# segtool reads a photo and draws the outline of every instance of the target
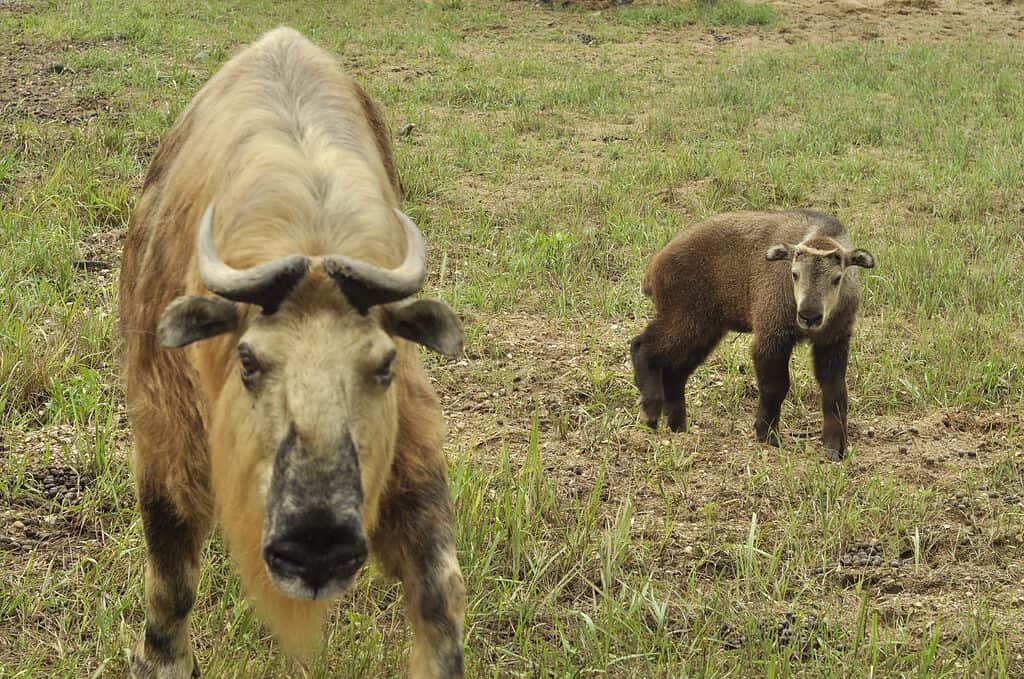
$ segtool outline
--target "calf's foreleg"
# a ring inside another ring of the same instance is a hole
[[[792,351],[792,342],[766,334],[760,335],[755,332],[752,351],[759,393],[758,411],[755,420],[755,434],[759,442],[766,442],[773,446],[780,447],[779,421],[781,406],[787,395],[790,385],[789,362]]]
[[[822,392],[821,401],[823,415],[822,440],[830,459],[838,461],[845,456],[847,437],[847,420],[848,400],[845,380],[849,349],[849,339],[846,338],[828,345],[813,345],[812,351],[814,372]]]

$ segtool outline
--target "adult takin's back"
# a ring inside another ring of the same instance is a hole
[[[643,290],[655,303],[655,319],[630,343],[635,382],[641,394],[643,418],[653,428],[664,411],[669,427],[676,432],[686,427],[685,384],[690,375],[702,363],[728,331],[754,333],[752,351],[760,396],[755,426],[757,440],[779,445],[778,415],[790,385],[789,360],[794,345],[802,340],[811,342],[815,375],[822,389],[823,443],[833,459],[840,459],[846,451],[847,410],[846,371],[850,339],[860,301],[856,269],[874,267],[874,257],[865,250],[854,248],[842,224],[831,216],[811,210],[724,213],[690,226],[651,259],[644,275]]]
[[[215,519],[220,526],[245,587],[270,629],[291,649],[300,649],[317,636],[331,597],[347,587],[370,554],[385,573],[402,579],[414,640],[410,672],[417,677],[461,677],[464,587],[455,552],[453,518],[442,446],[444,429],[439,404],[412,343],[449,355],[460,353],[464,336],[457,318],[441,301],[411,298],[423,286],[426,250],[417,226],[398,209],[401,190],[384,121],[374,102],[329,56],[293,30],[273,30],[230,60],[196,95],[163,140],[151,164],[129,228],[121,277],[120,312],[125,345],[123,373],[136,447],[134,476],[147,544],[145,632],[132,651],[131,673],[139,677],[189,677],[198,670],[189,641],[189,619],[195,595],[201,547]]]

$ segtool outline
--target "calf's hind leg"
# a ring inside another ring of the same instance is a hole
[[[669,364],[662,372],[662,377],[664,404],[664,409],[668,426],[673,432],[684,431],[687,427],[687,416],[685,396],[685,389],[688,379],[692,374],[704,361],[719,341],[717,337],[713,342],[692,348],[682,356],[679,362]]]
[[[652,429],[657,429],[663,406],[663,389],[662,380],[663,372],[654,360],[649,343],[650,327],[644,333],[633,338],[630,345],[634,379],[634,383],[640,392],[641,398],[641,410],[644,421]]]
[[[455,549],[454,515],[449,495],[444,458],[437,452],[429,467],[418,470],[415,480],[408,473],[394,481],[395,490],[382,502],[379,526],[371,538],[372,549],[378,563],[385,573],[402,580],[407,614],[414,636],[409,675],[411,679],[455,679],[463,677],[463,656],[462,637],[465,602],[465,588]]]

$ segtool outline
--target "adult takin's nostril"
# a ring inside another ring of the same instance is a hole
[[[821,324],[823,317],[823,313],[816,311],[800,311],[798,315],[800,319],[806,327],[811,328],[817,327]]]
[[[307,525],[269,541],[264,548],[264,558],[270,572],[279,577],[300,579],[315,592],[333,580],[345,580],[354,575],[366,561],[368,553],[367,544],[358,527],[344,524],[324,524],[315,526]]]

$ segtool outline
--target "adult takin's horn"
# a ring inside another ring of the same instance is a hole
[[[210,291],[222,297],[233,301],[254,304],[262,307],[264,314],[273,314],[309,270],[310,258],[300,255],[293,255],[277,259],[243,270],[235,269],[226,264],[217,253],[212,234],[214,206],[211,202],[202,218],[197,235],[197,256],[200,279]]]
[[[363,313],[371,306],[393,302],[412,296],[422,288],[426,272],[426,260],[425,245],[420,231],[408,216],[396,208],[396,213],[405,230],[407,248],[405,259],[397,269],[384,269],[368,263],[341,255],[323,256],[323,270],[335,281],[350,303]]]

